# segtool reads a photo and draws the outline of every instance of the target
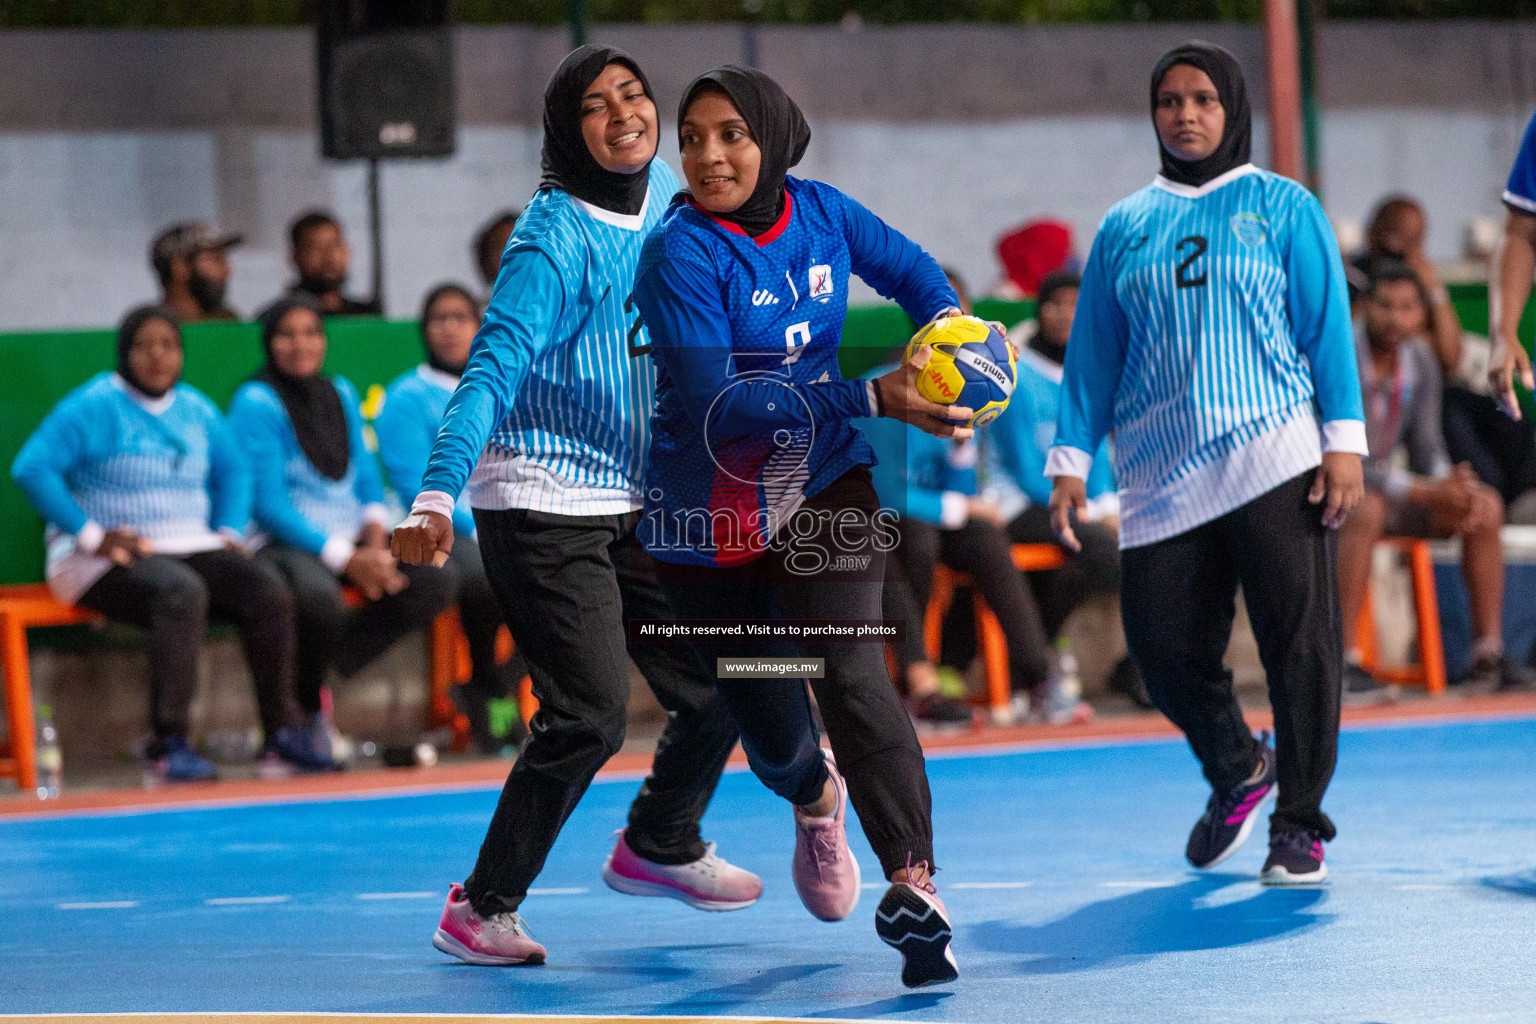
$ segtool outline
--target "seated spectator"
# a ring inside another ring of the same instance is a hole
[[[1071,270],[1050,273],[1040,284],[1036,317],[1017,324],[1008,334],[1019,353],[1018,383],[1007,410],[983,432],[986,493],[996,500],[1013,543],[1057,544],[1050,522],[1049,499],[1053,483],[1044,476],[1046,457],[1054,438],[1066,349],[1071,330],[1081,277]],[[1089,504],[1087,519],[1075,527],[1082,552],[1062,551],[1067,561],[1061,569],[1026,573],[1040,608],[1047,635],[1056,639],[1070,614],[1090,597],[1119,594],[1118,502],[1106,443],[1095,458],[1087,481]],[[1146,709],[1152,706],[1136,663],[1127,654],[1110,674],[1110,687]]]
[[[282,298],[297,297],[306,298],[325,316],[379,316],[383,313],[377,297],[365,300],[347,297],[342,291],[350,275],[350,248],[345,240],[340,222],[329,212],[315,209],[302,215],[290,224],[290,259],[299,276]],[[258,319],[265,320],[275,303],[258,314]]]
[[[244,241],[239,233],[222,233],[201,222],[174,224],[156,237],[151,249],[151,263],[162,289],[161,304],[172,311],[183,324],[204,321],[236,321],[240,317],[224,303],[231,274],[226,251]]]
[[[118,329],[116,371],[100,374],[65,396],[26,442],[12,466],[12,476],[48,524],[46,576],[54,596],[147,631],[154,740],[147,751],[156,775],[168,781],[197,781],[215,778],[214,766],[189,746],[189,710],[196,685],[200,648],[210,613],[237,626],[254,680],[268,759],[308,771],[332,767],[329,758],[312,750],[293,699],[295,634],[292,600],[279,574],[244,553],[239,536],[249,517],[252,482],[224,416],[205,395],[179,380],[183,363],[180,329],[173,313],[160,306],[130,311]]]
[[[477,267],[485,287],[485,293],[488,297],[493,289],[503,255],[520,213],[509,209],[501,212],[484,225],[476,235],[472,248]]]
[[[1461,358],[1461,326],[1448,290],[1441,280],[1437,269],[1423,249],[1428,224],[1423,210],[1416,200],[1405,196],[1391,196],[1377,205],[1368,222],[1365,248],[1350,259],[1346,272],[1352,300],[1357,303],[1364,298],[1378,263],[1405,262],[1418,278],[1428,302],[1426,314],[1426,341],[1446,374],[1454,374]]]
[[[976,496],[978,445],[974,438],[959,442],[938,438],[895,419],[858,419],[879,460],[872,473],[882,506],[898,513],[899,546],[887,556],[886,617],[906,620],[905,641],[897,646],[897,661],[910,694],[927,684],[930,670],[924,648],[923,623],[938,563],[968,574],[999,620],[1007,645],[1017,721],[1028,715],[1055,724],[1085,720],[1092,710],[1067,689],[1060,673],[1057,652],[1047,639],[1035,599],[1017,571],[997,572],[997,566],[1011,566],[1010,545],[996,504]],[[916,717],[939,723],[949,720],[935,689],[928,695],[910,696]],[[871,369],[865,376],[871,379],[891,370],[894,364]]]
[[[357,394],[349,381],[322,375],[327,340],[319,309],[305,297],[281,300],[261,323],[266,366],[236,392],[230,407],[229,422],[251,465],[258,559],[278,569],[292,591],[297,625],[296,693],[317,747],[329,742],[329,727],[321,713],[321,693],[328,668],[334,667],[344,678],[357,672],[404,634],[426,626],[456,597],[456,568],[398,564],[389,551],[381,480],[372,456],[364,446]],[[349,612],[342,598],[341,581],[351,583],[364,598],[363,608]]]
[[[1508,521],[1536,523],[1536,424],[1507,417],[1494,399],[1487,369],[1492,347],[1486,338],[1464,332],[1457,313],[1432,261],[1424,254],[1423,244],[1428,222],[1420,205],[1409,197],[1391,197],[1379,205],[1369,221],[1367,247],[1349,262],[1352,298],[1359,299],[1358,290],[1369,281],[1372,268],[1382,261],[1402,260],[1416,273],[1428,296],[1427,339],[1445,376],[1441,424],[1450,459],[1468,463],[1480,479],[1496,489],[1504,502]]]
[[[421,313],[421,331],[428,361],[393,381],[387,391],[383,410],[374,422],[381,458],[399,501],[409,509],[420,489],[421,481],[449,400],[468,361],[470,348],[481,319],[481,310],[467,289],[457,284],[443,284],[426,296]],[[511,734],[493,735],[488,702],[511,695],[528,670],[519,652],[504,666],[496,665],[496,637],[503,619],[488,582],[476,539],[476,523],[463,494],[454,515],[455,542],[449,560],[458,571],[458,608],[471,655],[472,679],[457,690],[456,701],[469,719],[472,736],[481,752],[494,753],[522,739],[522,722],[518,718]]]
[[[1365,291],[1356,332],[1370,454],[1365,461],[1366,496],[1340,530],[1338,563],[1341,603],[1347,638],[1352,639],[1370,579],[1373,544],[1383,536],[1461,538],[1462,570],[1471,605],[1475,641],[1465,682],[1488,690],[1526,688],[1536,681],[1536,673],[1507,659],[1501,634],[1504,563],[1500,534],[1504,508],[1497,492],[1479,480],[1467,464],[1451,465],[1440,430],[1440,371],[1435,357],[1418,336],[1424,325],[1426,302],[1418,277],[1406,263],[1377,262]],[[1346,651],[1345,701],[1361,703],[1391,695],[1391,688],[1379,687],[1360,665],[1360,651],[1352,646]],[[1407,470],[1395,468],[1391,459],[1399,447],[1406,448]]]

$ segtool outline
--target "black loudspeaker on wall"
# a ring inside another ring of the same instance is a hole
[[[449,156],[455,149],[456,105],[450,0],[319,0],[317,7],[317,47],[322,155],[336,159]]]

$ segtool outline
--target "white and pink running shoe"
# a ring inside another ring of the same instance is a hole
[[[461,885],[456,883],[451,886],[446,904],[433,940],[434,948],[474,965],[503,965],[544,964],[547,953],[545,947],[534,939],[520,915],[514,911],[482,917],[475,912]]]
[[[825,817],[806,816],[797,806],[792,810],[796,827],[796,841],[792,865],[794,882],[803,904],[814,916],[823,921],[836,921],[846,918],[858,903],[861,885],[860,867],[849,849],[846,830],[847,789],[830,752],[823,750],[829,774],[837,793],[836,807],[832,815]]]
[[[676,899],[694,908],[707,911],[730,911],[748,908],[756,902],[762,894],[762,882],[755,874],[731,864],[715,854],[715,843],[707,843],[705,856],[695,861],[679,865],[663,865],[644,858],[634,852],[625,841],[624,829],[619,829],[614,847],[602,866],[602,878],[609,887],[619,892],[632,895],[664,897]]]

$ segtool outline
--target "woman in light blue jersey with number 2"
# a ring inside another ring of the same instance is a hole
[[[1155,703],[1185,733],[1214,791],[1189,840],[1185,856],[1198,868],[1212,867],[1238,850],[1279,783],[1262,880],[1270,884],[1317,882],[1326,876],[1322,844],[1336,832],[1320,805],[1336,762],[1342,668],[1342,629],[1337,592],[1335,530],[1362,495],[1363,409],[1340,254],[1322,210],[1305,187],[1249,163],[1251,119],[1241,68],[1231,53],[1194,41],[1166,53],[1152,73],[1150,100],[1163,169],[1152,184],[1113,206],[1096,235],[1083,280],[1066,360],[1056,441],[1048,456],[1053,526],[1067,547],[1078,548],[1069,519],[1086,504],[1084,483],[1096,449],[1111,430],[1121,506],[1122,606],[1127,640]],[[1275,716],[1275,748],[1249,733],[1224,664],[1240,584],[1258,643]]]

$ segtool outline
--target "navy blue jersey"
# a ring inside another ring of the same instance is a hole
[[[646,324],[658,373],[640,538],[661,560],[702,565],[735,565],[757,558],[789,513],[852,467],[875,462],[872,449],[849,420],[872,414],[869,382],[843,380],[836,356],[846,315],[849,274],[855,273],[921,323],[958,302],[940,267],[925,251],[838,190],[824,183],[787,178],[786,210],[777,225],[756,239],[684,200],[675,202],[645,244],[638,268],[633,298]]]

